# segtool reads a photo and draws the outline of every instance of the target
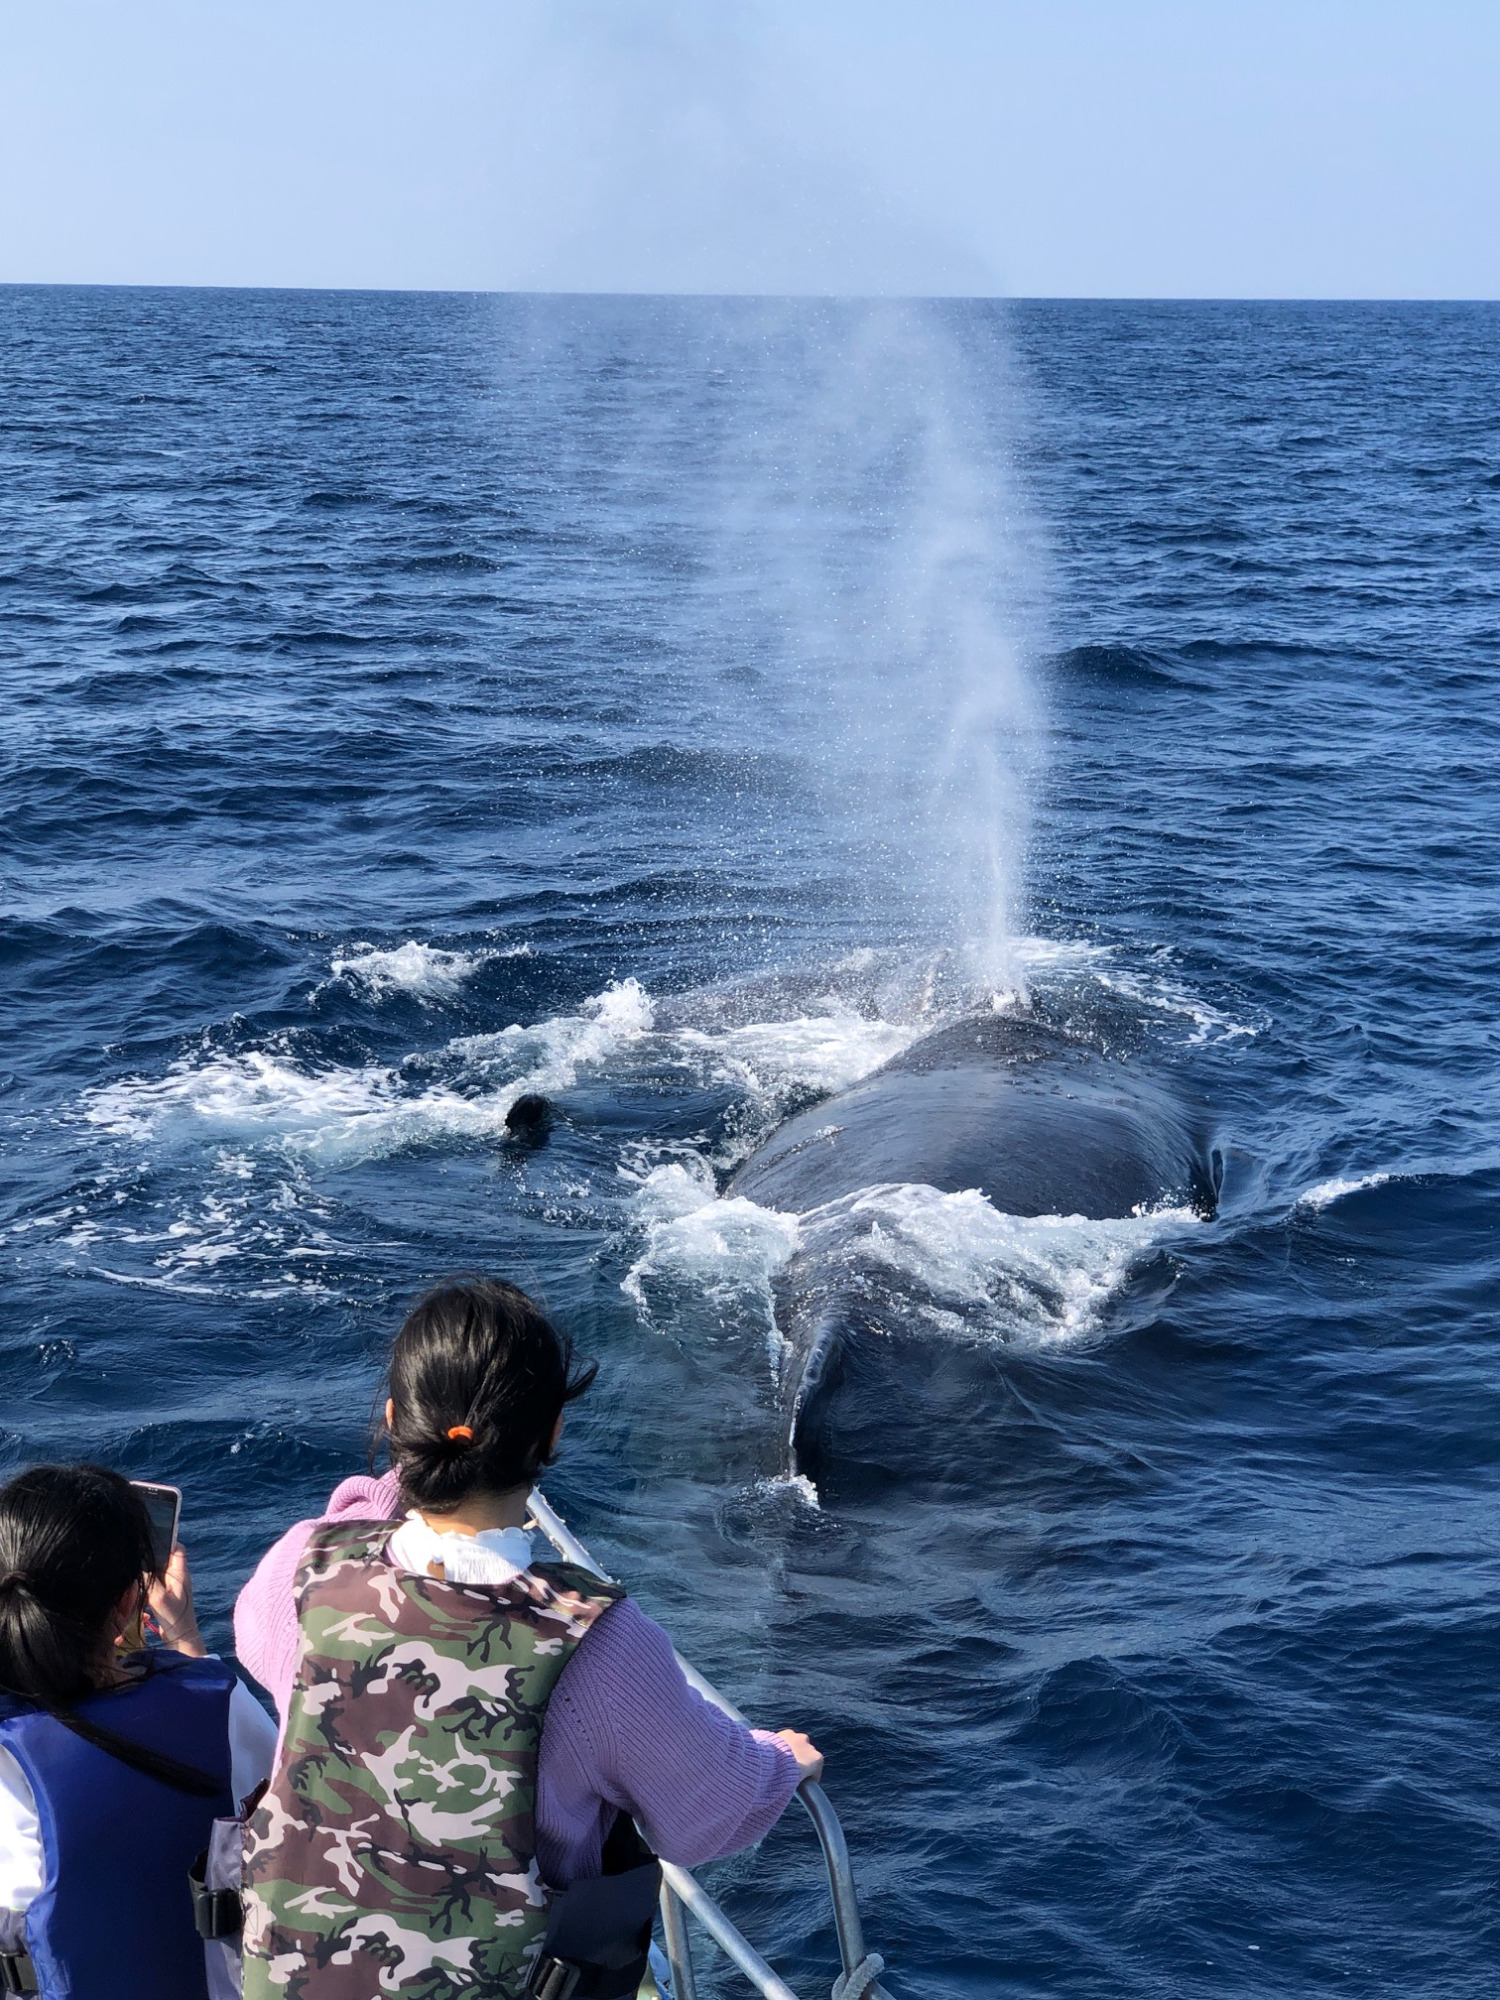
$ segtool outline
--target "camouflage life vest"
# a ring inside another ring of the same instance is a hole
[[[591,1624],[624,1593],[571,1564],[541,1564],[498,1586],[451,1583],[399,1570],[385,1553],[395,1524],[359,1521],[315,1531],[298,1570],[299,1655],[282,1752],[270,1789],[247,1828],[244,1879],[244,2000],[372,2000],[390,1994],[417,2000],[500,2000],[519,1993],[546,1927],[548,1894],[535,1860],[534,1813],[537,1760],[547,1702],[563,1668]]]

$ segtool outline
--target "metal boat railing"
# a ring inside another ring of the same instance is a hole
[[[690,1913],[766,2000],[800,2000],[798,1996],[765,1961],[687,1869],[664,1861],[661,1903],[664,1942],[675,2000],[697,2000],[685,1913]],[[883,1963],[867,1954],[846,1840],[838,1818],[821,1784],[804,1780],[797,1793],[815,1828],[825,1863],[843,1972],[834,1985],[835,2000],[891,2000],[877,1978]],[[613,1581],[542,1496],[534,1490],[530,1500],[530,1518],[563,1557],[607,1581]],[[679,1654],[677,1658],[689,1683],[711,1703],[740,1724],[748,1722],[740,1711]]]

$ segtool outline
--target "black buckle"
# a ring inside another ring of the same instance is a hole
[[[0,1951],[0,1991],[10,1994],[35,1995],[38,1990],[37,1977],[28,1952],[24,1948],[18,1951]]]
[[[207,1941],[235,1938],[243,1928],[243,1907],[240,1892],[233,1888],[212,1890],[206,1887],[207,1849],[194,1862],[189,1874],[189,1884],[192,1897],[195,1927],[199,1936]]]
[[[581,1978],[581,1966],[556,1958],[539,1958],[534,1965],[524,1989],[524,2000],[570,2000]]]

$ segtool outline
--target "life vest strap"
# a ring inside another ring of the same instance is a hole
[[[238,1938],[243,1926],[243,1904],[240,1890],[231,1887],[211,1888],[206,1885],[209,1849],[199,1853],[189,1872],[189,1883],[196,1929],[200,1937],[207,1941]]]
[[[523,2000],[633,2000],[647,1967],[652,1923],[661,1887],[661,1868],[654,1855],[624,1871],[578,1880],[554,1896],[543,1946],[523,1990]],[[626,1815],[621,1815],[639,1852],[651,1855]],[[606,1843],[605,1863],[612,1858]]]
[[[186,1795],[201,1798],[219,1798],[226,1788],[223,1780],[156,1749],[124,1736],[67,1708],[50,1708],[46,1712],[57,1722],[84,1741],[119,1760],[134,1770]]]
[[[21,1995],[35,1995],[38,1991],[38,1981],[29,1953],[23,1948],[19,1950],[0,1950],[0,1992]]]
[[[581,1978],[581,1969],[576,1965],[550,1957],[545,1957],[538,1960],[525,1988],[525,2000],[571,2000]]]

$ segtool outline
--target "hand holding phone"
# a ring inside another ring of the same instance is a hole
[[[184,1549],[179,1544],[172,1551],[161,1579],[150,1586],[148,1598],[152,1619],[164,1646],[191,1657],[204,1657],[207,1651],[197,1624],[192,1580]]]
[[[192,1580],[185,1553],[177,1539],[181,1512],[181,1490],[163,1483],[132,1481],[132,1486],[140,1493],[151,1522],[153,1556],[160,1574],[147,1591],[149,1610],[155,1630],[163,1645],[193,1657],[203,1657],[206,1651],[196,1620]]]

